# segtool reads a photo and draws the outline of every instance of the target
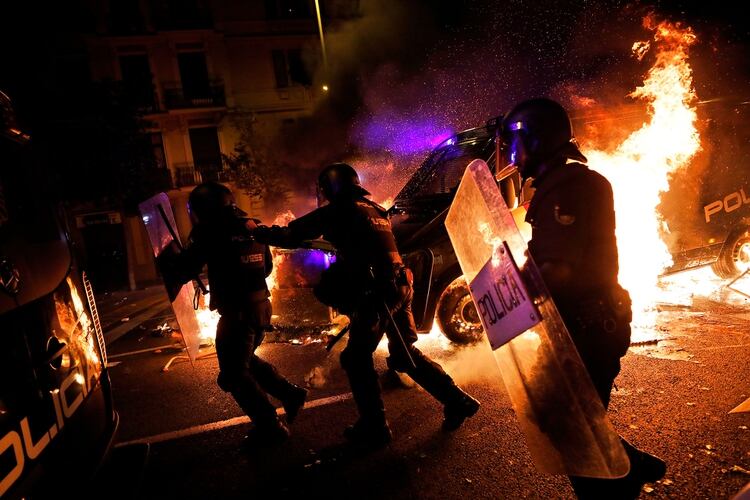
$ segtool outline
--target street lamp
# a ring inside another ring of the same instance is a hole
[[[322,22],[321,12],[320,7],[319,0],[315,0],[315,4],[318,24],[321,46],[323,58],[324,74],[324,82],[328,77],[328,69],[327,54],[325,44]],[[323,87],[323,91],[328,92],[328,85],[324,83]]]

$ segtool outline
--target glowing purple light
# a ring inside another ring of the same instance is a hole
[[[304,258],[303,265],[306,269],[310,269],[310,268],[322,271],[328,268],[331,262],[331,256],[326,252],[319,250],[312,249],[304,252]]]
[[[358,127],[355,132],[360,144],[371,150],[383,150],[392,152],[396,154],[406,155],[429,151],[444,142],[449,137],[453,135],[453,131],[447,127],[432,121],[424,120],[407,119],[381,115]]]

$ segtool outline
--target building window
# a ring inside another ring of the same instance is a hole
[[[185,98],[189,100],[202,99],[207,99],[211,97],[211,91],[205,53],[201,52],[184,52],[177,55],[178,64],[182,86]]]
[[[221,152],[218,137],[218,130],[214,127],[207,127],[203,128],[193,128],[189,129],[189,135],[194,165],[197,170],[201,172],[202,177],[204,181],[212,180],[216,180],[222,166]]]
[[[161,132],[150,133],[150,135],[153,155],[156,166],[161,169],[166,169],[167,167],[166,156],[163,143],[163,138]]]
[[[155,109],[155,99],[151,73],[147,54],[138,54],[136,55],[123,55],[119,57],[120,67],[123,85],[125,90],[139,108],[150,110]]]
[[[305,63],[302,57],[302,51],[299,49],[292,49],[288,50],[272,50],[272,56],[277,88],[284,88],[294,84],[299,85],[308,86],[312,86],[312,74]]]
[[[287,87],[289,86],[289,81],[287,69],[285,52],[282,50],[272,50],[272,55],[274,70],[276,81],[276,86],[280,88]]]
[[[312,18],[313,10],[311,4],[312,0],[264,0],[266,15],[268,20],[287,19],[307,19]]]

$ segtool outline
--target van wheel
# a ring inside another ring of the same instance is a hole
[[[484,334],[478,313],[471,298],[468,286],[462,276],[448,286],[442,294],[438,302],[436,318],[441,329],[448,339],[459,344],[469,344],[479,341]]]
[[[717,276],[727,279],[735,278],[750,268],[750,228],[745,227],[740,230],[731,233],[724,245],[718,258],[712,265],[712,269]]]

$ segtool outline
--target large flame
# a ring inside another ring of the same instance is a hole
[[[655,325],[658,276],[672,263],[670,254],[660,235],[664,222],[657,210],[661,193],[668,190],[670,175],[689,164],[690,160],[700,147],[695,106],[697,99],[693,88],[692,71],[688,61],[688,48],[697,40],[691,29],[667,22],[656,23],[652,17],[646,17],[643,25],[654,32],[652,42],[638,42],[632,47],[636,57],[641,58],[650,50],[655,50],[656,61],[649,71],[642,85],[630,95],[647,103],[649,120],[612,151],[585,150],[591,167],[608,178],[614,191],[620,271],[619,278],[624,287],[629,290],[633,300],[634,319],[633,326],[637,329],[650,329]]]

